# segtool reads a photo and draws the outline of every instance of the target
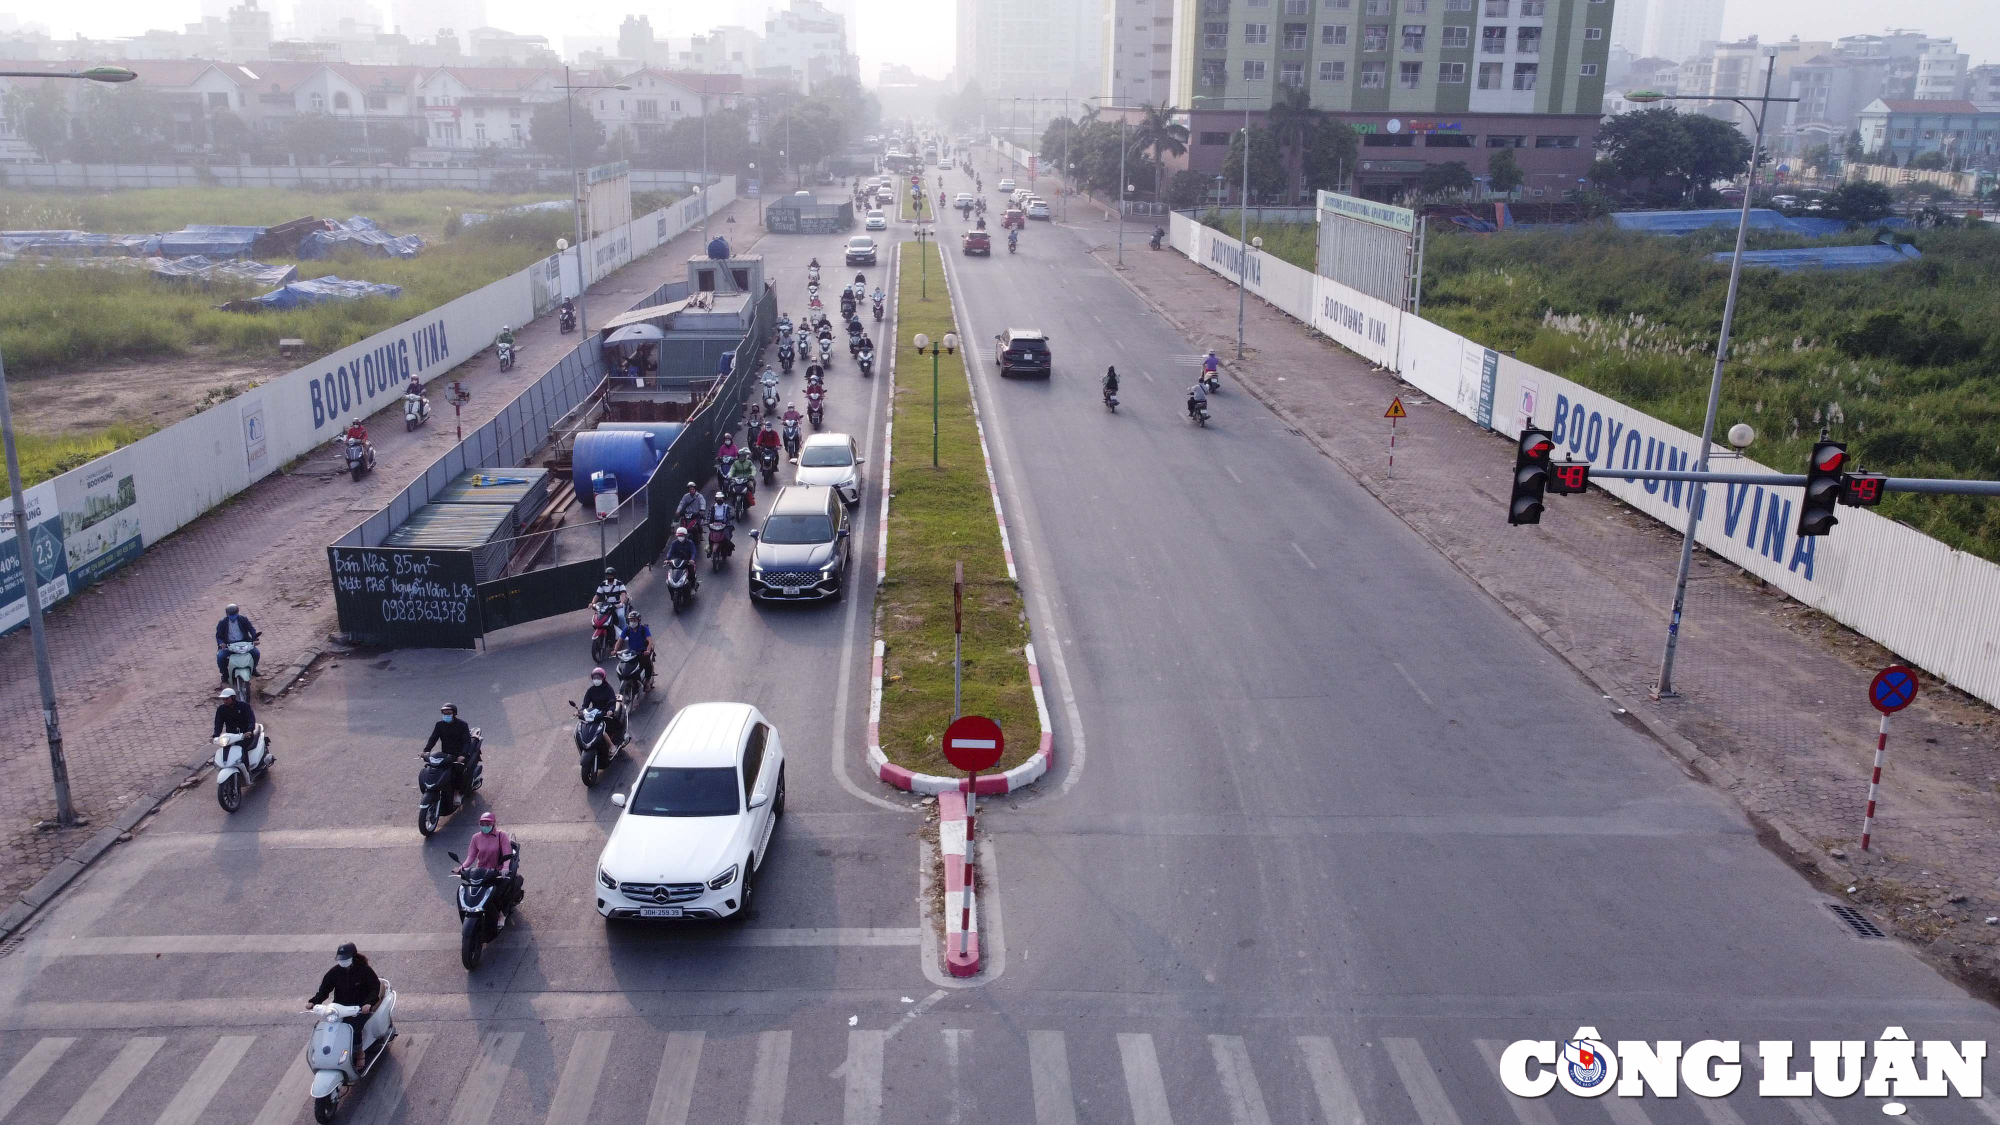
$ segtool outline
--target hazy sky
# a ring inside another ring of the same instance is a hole
[[[1929,0],[1922,4],[1894,3],[1889,0],[1730,0],[1724,31],[1727,36],[1834,38],[1902,25],[1956,38],[1975,63],[2000,62],[2000,17],[1996,17],[1997,0]],[[717,23],[738,23],[759,29],[769,0],[719,0],[706,4],[675,4],[670,10],[629,0],[566,0],[557,19],[548,3],[535,0],[487,0],[490,21],[513,31],[546,34],[559,45],[563,34],[613,34],[626,12],[648,12],[658,35],[687,35]],[[882,62],[900,62],[939,78],[953,66],[954,4],[951,0],[843,0],[854,16],[853,34],[863,60],[863,79],[872,84]],[[0,0],[1,9],[21,20],[47,23],[55,35],[132,35],[153,27],[172,27],[199,18],[204,0],[90,0],[48,8],[10,0]],[[262,0],[283,19],[289,17],[292,0]]]

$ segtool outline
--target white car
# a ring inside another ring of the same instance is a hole
[[[974,203],[974,197],[972,193],[968,192],[960,192],[955,195],[954,200],[954,205],[962,205]]]
[[[886,230],[888,225],[885,212],[879,209],[868,211],[866,215],[865,230]]]
[[[660,736],[630,792],[612,794],[611,801],[621,809],[595,869],[595,898],[599,914],[608,920],[636,918],[721,918],[745,915],[752,909],[755,879],[785,805],[784,756],[779,735],[759,711],[748,704],[712,702],[683,707]]]
[[[1014,180],[1010,178],[1002,178],[997,185],[997,190],[1004,194],[1009,194],[1016,190],[1016,186]]]
[[[1044,201],[1038,198],[1029,200],[1025,211],[1026,217],[1030,219],[1049,220],[1051,216],[1048,204]]]
[[[822,432],[810,435],[801,447],[795,483],[802,485],[818,485],[833,488],[847,505],[852,506],[860,501],[859,465],[866,460],[859,456],[854,441],[850,435],[834,432]]]

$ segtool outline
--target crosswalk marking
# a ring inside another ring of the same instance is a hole
[[[785,1030],[760,1033],[757,1053],[744,1125],[780,1125],[785,1103],[791,1045],[791,1031]]]
[[[292,1063],[271,1093],[252,1125],[291,1125],[300,1115],[309,1101],[311,1073],[304,1051],[300,1050],[295,1055]]]
[[[672,1032],[667,1037],[647,1119],[647,1125],[685,1125],[690,1111],[693,1090],[704,1045],[705,1032]]]
[[[189,1077],[157,1120],[156,1125],[197,1125],[208,1104],[218,1092],[255,1040],[254,1036],[224,1036],[215,1044]]]
[[[1158,1060],[1151,1035],[1142,1033],[1119,1033],[1116,1038],[1135,1125],[1172,1125],[1172,1118]]]
[[[1558,1125],[1554,1116],[1542,1100],[1517,1097],[1503,1090],[1503,1097],[1522,1125]],[[1475,1041],[1476,1048],[1485,1060],[1494,1079],[1498,1081],[1500,1059],[1504,1048],[1499,1040],[1481,1039]]]
[[[1367,1125],[1345,1070],[1329,1037],[1317,1036],[1302,1036],[1297,1040],[1324,1117],[1329,1125]]]
[[[1619,1097],[1614,1091],[1601,1096],[1598,1100],[1616,1125],[1652,1125],[1652,1121],[1636,1101]]]
[[[1464,1125],[1447,1098],[1421,1045],[1417,1040],[1406,1038],[1386,1038],[1383,1042],[1408,1096],[1424,1125]]]
[[[1030,1071],[1036,1125],[1077,1125],[1077,1121],[1064,1036],[1060,1031],[1029,1031],[1028,1036]]]
[[[1209,1035],[1209,1041],[1231,1117],[1232,1125],[1271,1125],[1271,1120],[1253,1070],[1244,1038],[1232,1035]]]
[[[397,1038],[394,1042],[391,1054],[377,1064],[361,1093],[360,1105],[350,1125],[389,1125],[397,1120],[401,1105],[429,1047],[436,1039],[430,1032]]]
[[[164,1043],[164,1037],[137,1037],[130,1040],[60,1121],[60,1125],[97,1125]]]
[[[1982,1098],[1973,1100],[1971,1104],[1984,1116],[1996,1125],[2000,1125],[2000,1109],[1996,1109]]]
[[[548,1125],[585,1125],[597,1091],[598,1083],[614,1037],[610,1031],[593,1030],[580,1032],[576,1035],[552,1100],[546,1120]]]
[[[515,1057],[525,1036],[525,1032],[495,1032],[484,1035],[479,1056],[462,1084],[447,1120],[447,1125],[486,1125],[490,1120]]]
[[[1798,1099],[1784,1099],[1786,1103],[1797,1117],[1806,1125],[1837,1125],[1831,1115],[1822,1107],[1814,1102]]]
[[[971,1035],[969,1030],[947,1028],[942,1031],[944,1045],[949,1075],[950,1099],[945,1125],[963,1125],[968,1097],[963,1083],[962,1062],[964,1049]]]
[[[43,1037],[8,1072],[4,1079],[0,1079],[0,1121],[4,1119],[67,1050],[77,1041],[73,1038]]]
[[[1720,1099],[1696,1097],[1694,1101],[1697,1108],[1711,1125],[1745,1125],[1743,1119],[1724,1101]]]
[[[883,1065],[886,1036],[881,1030],[849,1031],[847,1060],[845,1068],[844,1125],[878,1125],[881,1119],[883,1103],[882,1084]]]

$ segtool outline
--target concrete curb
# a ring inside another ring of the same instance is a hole
[[[278,676],[273,686],[260,692],[266,701],[284,696],[296,686],[298,682],[321,656],[323,651],[316,649],[309,649],[302,653],[297,661]]]
[[[977,975],[981,968],[976,891],[969,876],[967,828],[968,824],[967,798],[962,793],[944,793],[938,798],[940,844],[945,880],[944,909],[945,915],[944,952],[947,969],[954,978]]]

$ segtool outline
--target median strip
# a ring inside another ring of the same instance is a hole
[[[900,244],[897,277],[897,344],[892,374],[891,460],[895,476],[886,518],[888,548],[877,602],[878,682],[871,761],[884,781],[933,793],[963,777],[943,757],[941,736],[953,716],[953,580],[955,563],[965,565],[961,713],[984,715],[1001,724],[1007,751],[980,791],[1012,788],[1002,775],[1035,759],[1046,765],[1045,730],[1034,688],[1024,605],[1006,552],[962,351],[936,356],[936,464],[933,468],[933,355],[918,355],[913,340],[920,332],[935,342],[957,331],[938,247],[911,241]]]

